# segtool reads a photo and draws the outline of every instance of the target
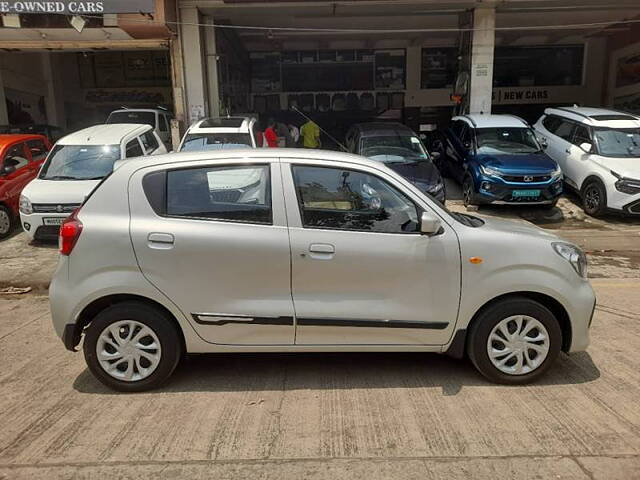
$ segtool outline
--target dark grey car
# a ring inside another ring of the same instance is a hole
[[[446,193],[444,183],[439,171],[418,136],[407,126],[394,122],[374,122],[357,124],[351,127],[345,138],[347,147],[349,151],[383,163],[410,181],[421,190],[441,202],[445,201]]]

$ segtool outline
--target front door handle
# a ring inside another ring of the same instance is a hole
[[[312,259],[323,260],[329,260],[333,258],[335,251],[335,247],[330,244],[311,244],[309,247],[309,254]]]
[[[169,233],[154,232],[149,234],[147,238],[150,247],[155,248],[163,249],[167,249],[172,248],[175,240],[174,235]]]
[[[311,244],[309,247],[309,252],[314,253],[331,254],[335,253],[335,248],[333,245],[329,244]]]

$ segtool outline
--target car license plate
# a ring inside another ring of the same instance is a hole
[[[512,193],[512,197],[517,198],[527,197],[532,198],[536,198],[540,196],[540,190],[513,190]]]
[[[44,218],[43,221],[44,225],[49,226],[60,226],[63,222],[65,219],[65,217],[50,217],[48,218]]]

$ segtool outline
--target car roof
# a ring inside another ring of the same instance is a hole
[[[241,148],[215,151],[182,152],[140,157],[124,161],[117,171],[128,169],[135,169],[164,164],[175,164],[198,161],[245,159],[251,162],[263,159],[275,162],[301,160],[320,160],[344,162],[365,166],[380,168],[381,162],[368,159],[362,156],[353,154],[326,150],[283,148],[258,149],[251,148]]]
[[[114,110],[109,114],[120,112],[154,112],[170,115],[170,112],[164,109],[160,108],[122,108],[120,109]]]
[[[36,134],[0,134],[0,146],[5,145],[11,143],[36,139],[41,140],[45,140],[46,142],[46,137],[44,135]]]
[[[602,108],[572,106],[574,107],[554,107],[545,109],[545,114],[550,114],[559,116],[592,126],[600,126],[624,128],[635,128],[640,127],[640,117],[631,113],[623,112]]]
[[[361,137],[372,137],[386,135],[391,133],[402,136],[415,135],[412,129],[398,122],[370,122],[366,123],[360,123],[353,126],[358,129]]]
[[[120,144],[124,138],[141,134],[154,128],[152,126],[144,124],[135,124],[118,123],[114,124],[101,124],[79,130],[63,137],[56,143],[59,145],[107,145]]]
[[[468,115],[457,116],[452,118],[452,121],[459,120],[464,120],[475,128],[509,128],[507,127],[517,128],[528,127],[528,124],[522,119],[514,115],[504,114],[466,114]]]
[[[189,129],[189,133],[201,132],[201,133],[214,131],[230,133],[231,132],[239,132],[244,133],[249,132],[251,124],[256,121],[255,118],[249,117],[242,117],[238,116],[234,117],[228,116],[230,117],[213,117],[201,119],[192,125]]]

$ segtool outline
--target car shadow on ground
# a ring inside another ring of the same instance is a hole
[[[419,353],[290,353],[240,354],[234,353],[190,355],[183,360],[167,383],[157,391],[167,393],[190,392],[225,392],[248,391],[361,389],[400,388],[439,388],[444,396],[456,395],[465,387],[479,387],[494,386],[479,374],[468,360],[456,360],[444,355]],[[581,352],[571,355],[561,354],[549,371],[534,385],[574,385],[592,382],[600,377],[600,372],[587,352]],[[75,380],[73,386],[78,392],[104,395],[119,394],[102,385],[86,368]]]

